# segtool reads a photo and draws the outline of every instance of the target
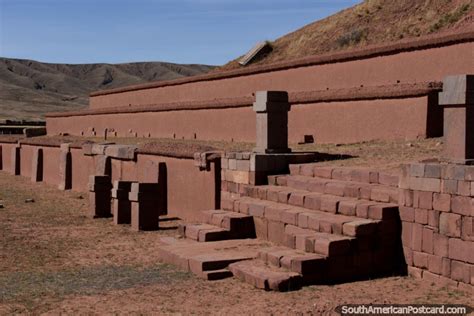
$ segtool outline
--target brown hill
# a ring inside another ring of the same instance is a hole
[[[200,65],[185,65],[157,62],[149,62],[114,64],[55,64],[26,60],[0,58],[0,119],[42,119],[45,113],[50,112],[73,111],[87,107],[89,93],[93,91],[113,88],[152,81],[175,79],[205,73],[212,69],[212,66]]]
[[[367,0],[362,3],[331,16],[303,27],[272,42],[273,51],[245,67],[267,64],[305,57],[312,55],[363,47],[367,45],[389,43],[407,38],[413,38],[434,33],[442,32],[456,28],[461,29],[473,24],[474,10],[474,0]],[[215,70],[219,71],[242,68],[238,63],[239,58]]]

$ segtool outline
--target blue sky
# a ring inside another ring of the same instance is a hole
[[[360,0],[101,0],[0,0],[0,56],[5,57],[30,59],[55,63],[91,63],[100,62],[115,63],[141,61],[164,61],[182,63],[222,64],[246,52],[256,43],[263,40],[273,40],[316,20],[323,18],[360,2]]]

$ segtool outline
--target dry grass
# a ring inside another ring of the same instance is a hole
[[[373,44],[381,44],[388,43],[405,38],[415,38],[422,35],[426,35],[455,28],[462,28],[471,23],[474,12],[474,0],[399,0],[395,1],[377,0],[367,0],[360,4],[319,21],[307,25],[302,28],[277,39],[271,43],[274,50],[264,58],[250,65],[259,65],[294,59],[319,54],[339,51],[351,48],[358,48]],[[237,59],[213,71],[219,71],[240,68]]]

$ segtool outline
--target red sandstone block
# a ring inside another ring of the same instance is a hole
[[[423,273],[424,270],[419,268],[409,266],[408,268],[407,266],[408,274],[408,275],[416,279],[422,279]]]
[[[403,247],[403,251],[405,259],[405,261],[408,266],[412,266],[413,264],[413,251],[408,247]]]
[[[279,203],[283,203],[287,204],[288,202],[288,200],[292,191],[280,191],[278,194],[278,201]]]
[[[466,196],[469,197],[471,193],[471,182],[467,181],[458,181],[457,187],[457,194],[462,196]]]
[[[371,194],[372,188],[369,186],[361,186],[359,190],[359,197],[360,199],[369,200],[371,199]]]
[[[438,229],[439,225],[439,221],[440,213],[439,211],[431,210],[429,210],[428,213],[428,225],[434,228]]]
[[[383,185],[386,185],[394,187],[398,187],[398,185],[400,178],[398,175],[389,174],[385,173],[379,173],[378,182],[379,183]]]
[[[465,178],[466,171],[466,167],[462,165],[458,165],[451,164],[443,166],[442,174],[442,178],[446,179],[457,180],[464,180]]]
[[[422,247],[423,230],[423,226],[421,224],[415,223],[414,223],[412,229],[413,227],[412,236],[412,249],[415,251],[421,251]]]
[[[414,207],[416,208],[429,209],[427,210],[432,209],[433,203],[433,193],[431,192],[418,191],[414,191]]]
[[[257,188],[257,194],[258,198],[262,200],[266,200],[267,198],[267,187],[263,186],[259,186],[255,188]]]
[[[458,181],[454,180],[444,179],[442,180],[441,181],[441,191],[442,193],[453,194],[457,194],[457,187]]]
[[[292,192],[288,200],[288,204],[296,206],[304,206],[305,195],[308,194],[305,192]]]
[[[236,160],[236,170],[243,171],[250,171],[250,160]]]
[[[344,194],[345,184],[341,183],[332,183],[330,182],[326,184],[325,188],[324,193],[337,196],[344,196]]]
[[[312,179],[308,181],[307,190],[311,192],[320,193],[324,193],[326,186],[327,181],[323,180],[316,178],[318,179]]]
[[[356,200],[348,200],[346,201],[342,201],[339,203],[338,212],[340,214],[342,214],[350,216],[355,216],[356,214],[356,212],[357,204],[362,203]]]
[[[316,167],[313,169],[314,175],[314,176],[322,178],[330,179],[332,178],[332,174],[333,168],[329,167]]]
[[[347,197],[356,198],[360,198],[360,186],[356,184],[346,184],[343,191],[343,196]]]
[[[343,168],[335,168],[332,173],[332,179],[346,181],[351,181],[351,170]]]
[[[442,257],[431,255],[429,255],[428,258],[428,269],[429,271],[438,275],[441,275],[442,271]]]
[[[409,175],[412,177],[423,177],[424,175],[425,168],[425,164],[421,163],[413,163],[409,165]]]
[[[426,269],[428,268],[428,254],[420,252],[414,251],[413,252],[413,262],[415,267]]]
[[[399,213],[398,206],[394,204],[377,204],[369,206],[368,215],[369,218],[379,220],[385,220],[396,219],[399,215]]]
[[[409,188],[413,190],[423,191],[434,192],[440,192],[441,190],[441,180],[439,179],[425,178],[410,178],[409,181]]]
[[[474,181],[474,166],[466,166],[465,169],[465,180],[472,181]]]
[[[400,218],[402,221],[409,222],[414,222],[415,220],[415,209],[411,207],[407,207],[404,206],[400,207],[399,208]]]
[[[287,177],[285,176],[279,176],[278,178],[277,176],[276,182],[277,180],[277,185],[282,186],[286,186],[287,184]]]
[[[462,222],[461,235],[463,240],[465,240],[474,241],[474,218],[472,217],[465,216],[463,217],[462,218]]]
[[[433,254],[433,234],[434,234],[433,230],[428,227],[424,227],[423,229],[422,246],[422,251],[426,253]]]
[[[439,179],[441,178],[442,170],[442,166],[439,164],[427,164],[425,165],[424,176],[426,178],[435,178]]]
[[[374,201],[385,202],[390,202],[390,198],[391,192],[386,188],[376,187],[371,190],[371,194],[370,199]]]
[[[356,216],[362,218],[368,218],[369,214],[368,215],[369,210],[369,207],[373,205],[376,205],[376,203],[372,202],[361,202],[363,203],[359,203],[356,208]]]
[[[474,285],[474,265],[471,265],[470,269],[471,279],[470,283],[473,285]]]
[[[318,193],[310,193],[305,196],[304,203],[304,207],[308,209],[315,210],[320,210],[321,206],[321,198],[322,194]]]
[[[268,220],[264,218],[254,217],[253,219],[255,227],[255,231],[257,238],[263,239],[264,240],[268,240]]]
[[[474,182],[471,182],[471,191],[470,196],[473,197],[474,197]]]
[[[324,211],[332,213],[337,213],[339,202],[340,200],[341,199],[336,197],[328,195],[322,195],[321,198],[321,210]]]
[[[300,175],[300,169],[301,165],[297,164],[290,164],[289,166],[290,174],[293,175]]]
[[[249,204],[249,215],[259,217],[264,217],[265,209],[266,204],[262,202],[257,203],[255,202]]]
[[[440,216],[440,233],[447,236],[452,237],[460,237],[461,235],[461,223],[462,223],[460,215],[448,213],[441,213]]]
[[[411,250],[413,246],[413,237],[412,239],[413,233],[413,223],[409,222],[403,222],[401,223],[402,227],[402,243],[405,247],[409,247]]]
[[[456,238],[450,238],[448,244],[449,254],[449,258],[469,263],[474,264],[474,243],[469,241],[464,241],[460,239]]]
[[[411,190],[404,189],[400,189],[399,192],[399,205],[403,206],[412,207],[413,205],[414,196],[414,192]]]
[[[292,177],[288,177],[287,180],[287,185],[292,188],[294,189],[301,190],[308,190],[308,188],[309,180],[306,178]]]
[[[379,183],[379,173],[376,171],[368,169],[355,169],[351,171],[351,180],[353,181],[367,183]]]
[[[451,278],[454,280],[459,281],[465,283],[470,283],[470,266],[467,264],[459,261],[453,260],[451,262]]]
[[[433,209],[436,210],[446,212],[450,212],[451,206],[451,197],[449,194],[439,193],[434,193],[433,198]]]
[[[372,234],[376,231],[378,223],[372,220],[368,220],[362,219],[363,220],[354,221],[346,223],[343,224],[343,233],[344,235],[353,237],[360,236],[367,236]]]
[[[302,164],[300,168],[300,174],[304,176],[308,176],[313,177],[314,175],[314,165],[310,164]]]
[[[281,221],[288,224],[293,225],[297,225],[298,223],[298,216],[299,214],[305,212],[301,209],[290,209],[283,211],[281,214]]]
[[[422,224],[428,224],[428,210],[424,209],[418,209],[420,208],[416,209],[415,210],[415,222]]]
[[[471,214],[471,199],[470,197],[458,196],[453,196],[451,199],[451,211],[458,214],[467,216]]]
[[[447,257],[448,257],[448,242],[449,238],[441,234],[435,233],[434,232],[433,239],[433,252],[436,256]]]
[[[288,206],[272,205],[270,205],[265,208],[265,210],[264,217],[270,220],[279,221],[281,221],[281,214],[286,210],[288,210]]]
[[[273,221],[268,221],[268,240],[281,245],[284,243],[285,229],[285,224],[281,222]]]

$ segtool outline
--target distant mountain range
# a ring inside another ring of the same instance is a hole
[[[31,60],[25,60],[5,58],[0,58],[0,119],[26,119],[30,120],[43,119],[45,112],[72,111],[87,107],[89,93],[93,91],[120,87],[129,85],[154,81],[174,79],[206,73],[214,68],[213,66],[201,65],[185,65],[160,62],[144,62],[117,64],[60,64],[44,63]]]

